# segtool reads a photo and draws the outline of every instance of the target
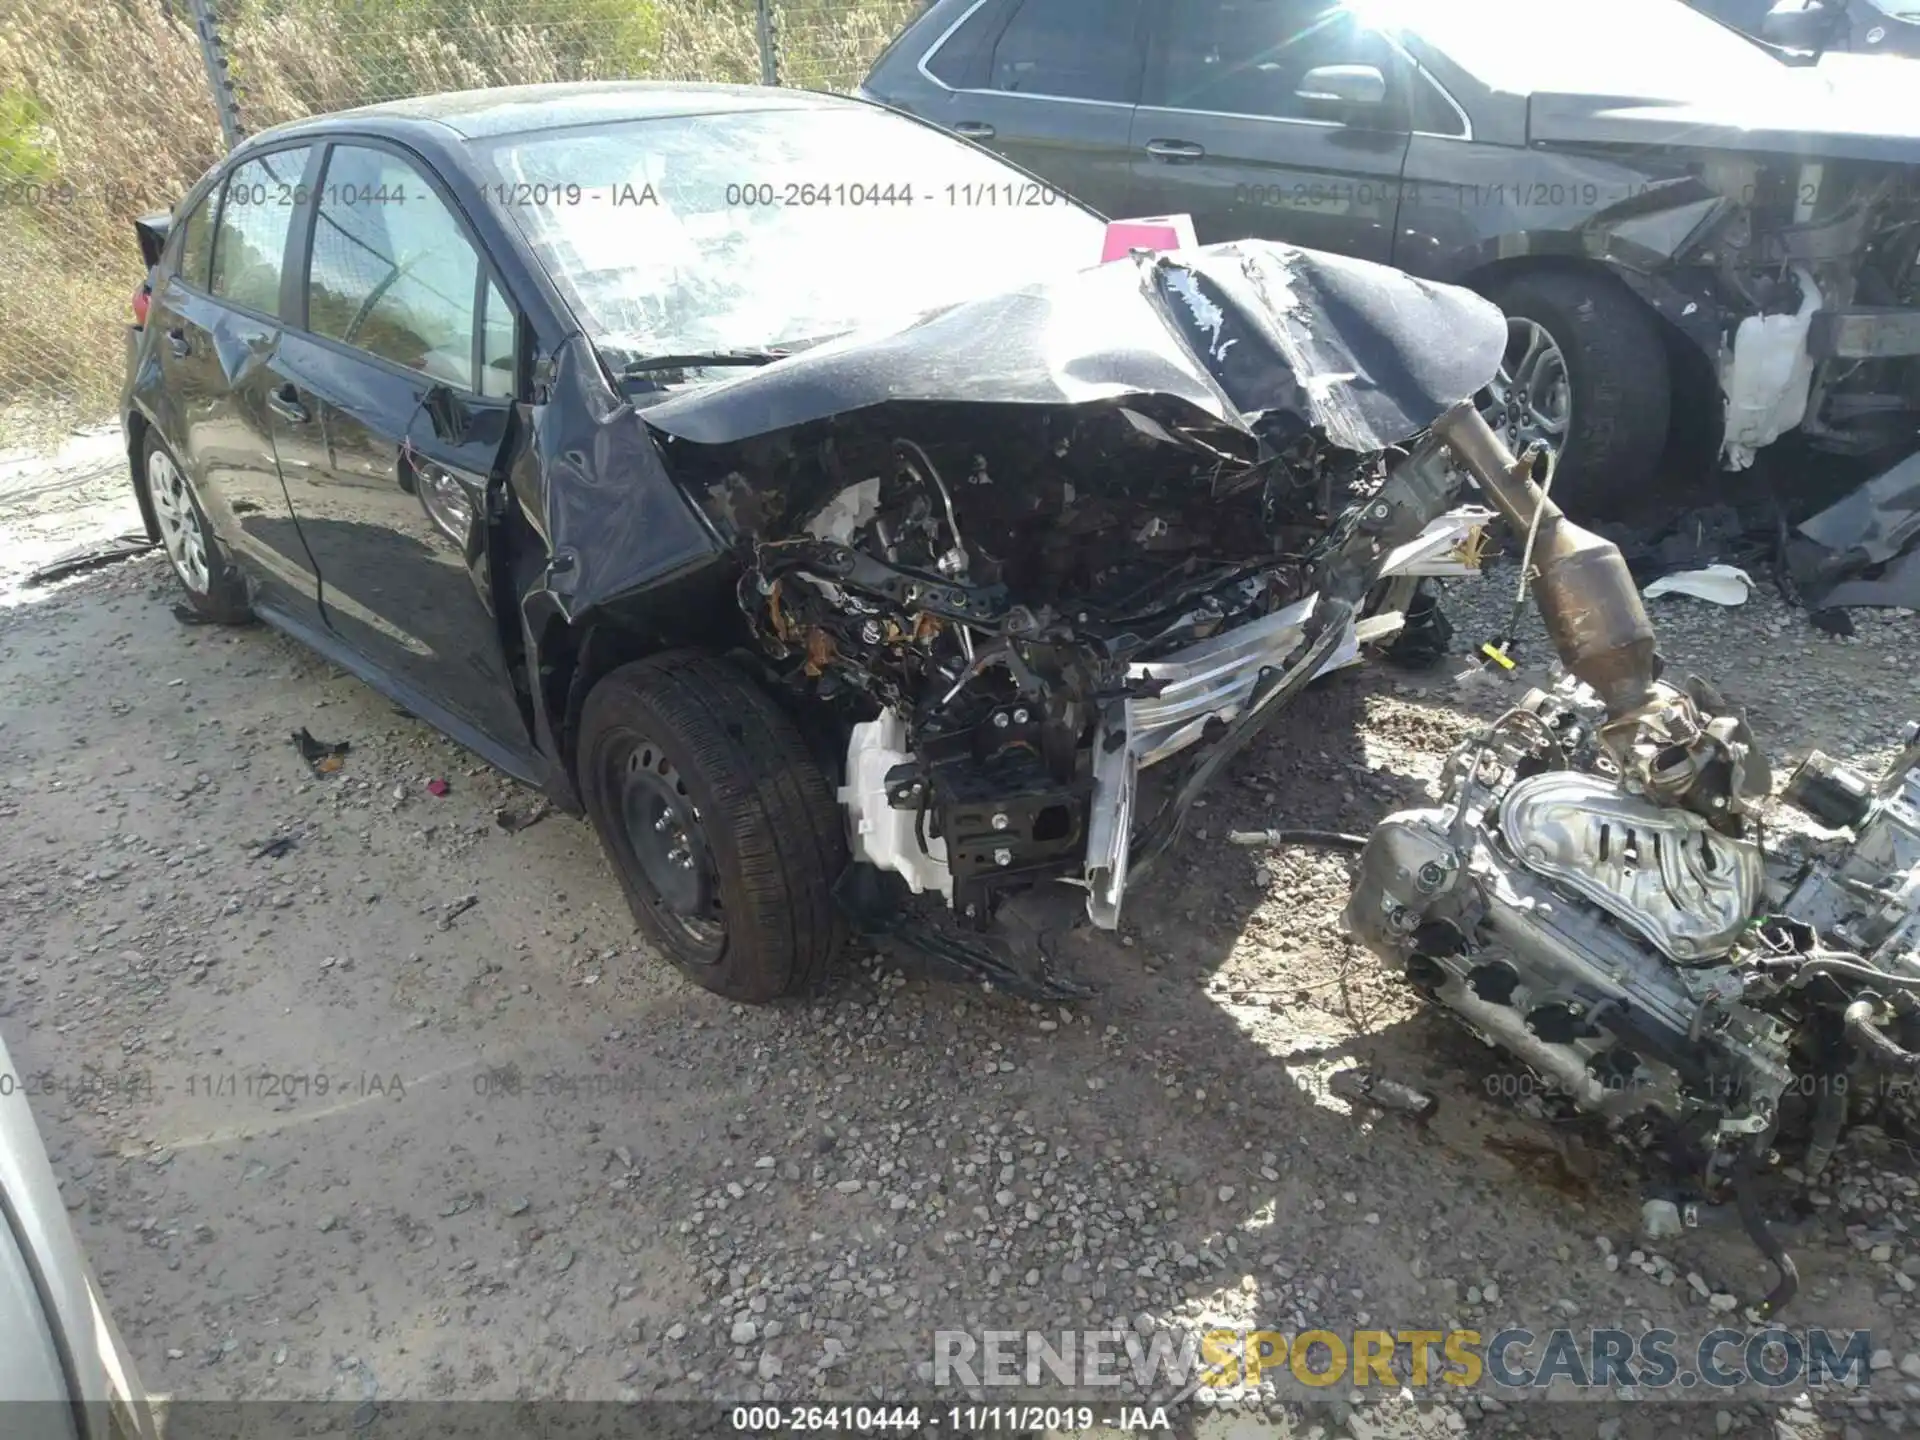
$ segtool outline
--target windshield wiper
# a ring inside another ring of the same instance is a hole
[[[755,348],[640,357],[625,364],[620,371],[624,375],[636,375],[654,371],[725,366],[760,366],[785,358],[792,352],[783,349]]]

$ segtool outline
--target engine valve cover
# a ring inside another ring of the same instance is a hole
[[[1674,960],[1695,961],[1725,955],[1748,922],[1760,894],[1762,870],[1758,847],[1714,832],[1700,816],[1623,793],[1607,779],[1575,772],[1557,771],[1532,776],[1513,785],[1500,804],[1500,832],[1528,869],[1561,883],[1643,934],[1652,944]]]

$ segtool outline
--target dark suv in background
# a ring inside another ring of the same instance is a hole
[[[1686,0],[1697,9],[1748,34],[1786,48],[1823,53],[1836,51],[1920,57],[1920,0]]]
[[[1256,236],[1388,262],[1420,276],[1472,285],[1499,302],[1511,319],[1508,361],[1485,403],[1514,444],[1542,438],[1558,450],[1557,494],[1600,511],[1645,488],[1668,450],[1702,469],[1716,448],[1731,469],[1791,428],[1829,449],[1861,455],[1910,446],[1920,424],[1919,192],[1920,118],[1899,91],[1920,73],[1899,59],[1852,67],[1844,84],[1822,67],[1800,65],[1673,0],[1369,0],[935,0],[878,60],[861,93],[985,144],[1108,215],[1191,214],[1201,243]]]

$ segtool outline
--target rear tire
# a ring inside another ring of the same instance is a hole
[[[610,673],[591,690],[582,711],[577,770],[583,800],[639,923],[691,980],[729,999],[758,1004],[811,987],[825,975],[845,934],[831,889],[847,863],[844,820],[828,781],[790,718],[737,666],[716,656],[678,650],[629,664]]]
[[[1545,332],[1563,361],[1570,412],[1553,479],[1552,495],[1574,517],[1616,515],[1643,496],[1654,481],[1667,440],[1672,403],[1672,379],[1667,351],[1649,308],[1619,281],[1600,270],[1538,269],[1494,283],[1486,291],[1507,315],[1515,336],[1506,361],[1511,367],[1523,346],[1521,325],[1528,321]],[[1503,415],[1488,414],[1490,422],[1517,452],[1529,428],[1518,410],[1505,406]]]
[[[155,431],[149,428],[143,442],[138,480],[143,507],[154,517],[169,563],[195,611],[215,623],[241,625],[253,619],[246,584],[217,538],[187,474]]]

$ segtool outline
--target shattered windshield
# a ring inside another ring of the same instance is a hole
[[[648,357],[788,346],[906,319],[952,302],[1018,287],[1039,278],[1100,261],[1104,223],[1059,192],[935,131],[873,109],[786,109],[671,117],[511,135],[489,147],[488,199],[511,215],[614,368]]]

